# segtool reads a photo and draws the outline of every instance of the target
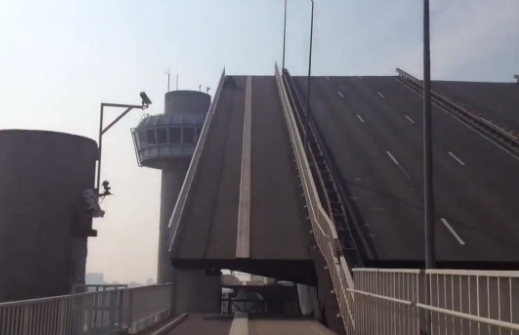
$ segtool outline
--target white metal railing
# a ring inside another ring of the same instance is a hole
[[[318,196],[315,185],[301,139],[298,133],[293,111],[288,98],[287,91],[277,64],[276,62],[275,69],[275,75],[279,93],[288,127],[291,141],[293,146],[300,177],[313,230],[314,235],[318,246],[325,258],[339,306],[342,319],[348,334],[355,334],[355,324],[353,316],[354,295],[347,289],[354,289],[352,276],[347,264],[343,256],[337,254],[338,236],[334,226],[323,208]]]
[[[375,334],[380,335],[423,334],[425,329],[426,312],[431,314],[431,334],[519,334],[519,271],[418,270],[370,269],[353,269],[354,279],[350,274],[350,270],[344,258],[337,254],[337,234],[333,225],[320,203],[308,163],[296,125],[293,113],[282,77],[276,63],[275,74],[284,113],[286,118],[313,230],[319,248],[323,254],[328,266],[339,306],[341,315],[348,334]],[[431,276],[431,304],[425,305],[425,275]]]
[[[356,334],[418,334],[425,329],[425,312],[431,313],[431,334],[519,334],[519,271],[478,271],[456,270],[425,270],[363,269],[354,269],[355,289],[350,291],[355,294],[355,308]],[[431,304],[425,305],[425,275],[431,276]]]
[[[185,178],[171,217],[167,228],[175,227],[175,231],[171,240],[169,249],[171,250],[176,239],[178,238],[177,233],[181,228],[179,222],[181,218],[190,188],[193,181],[194,177],[201,154],[204,147],[211,122],[216,109],[221,91],[224,83],[225,75],[225,67],[222,72],[220,80],[207,114],[192,158]]]
[[[0,303],[0,335],[102,335],[117,334],[123,331],[132,334],[170,316],[172,291],[171,284],[164,284],[125,289],[119,289],[29,300],[4,303]]]

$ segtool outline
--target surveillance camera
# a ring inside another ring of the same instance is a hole
[[[102,185],[104,189],[104,192],[99,195],[105,197],[103,196],[111,195],[111,191],[110,193],[111,187],[109,185],[109,181],[105,181],[107,180],[103,181]]]
[[[141,92],[140,94],[141,100],[142,98],[142,103],[144,107],[147,107],[153,103],[151,101],[145,92]]]

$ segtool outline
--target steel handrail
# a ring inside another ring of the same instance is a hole
[[[345,290],[348,288],[354,288],[350,270],[343,256],[338,257],[335,251],[335,247],[338,242],[338,236],[333,223],[325,212],[319,199],[306,154],[303,148],[302,142],[298,132],[293,110],[289,102],[287,91],[280,73],[277,63],[275,65],[275,75],[286,121],[288,126],[291,142],[293,146],[298,170],[300,174],[301,182],[313,231],[318,247],[322,253],[326,262],[330,275],[339,307],[342,320],[348,333],[354,333],[355,329],[355,322],[353,316],[353,294]]]

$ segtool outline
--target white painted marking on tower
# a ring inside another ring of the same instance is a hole
[[[251,148],[252,120],[251,116],[252,112],[252,77],[248,76],[246,81],[245,104],[245,108],[243,130],[242,153],[241,169],[240,188],[238,214],[237,238],[236,251],[236,258],[250,258],[250,227],[251,205]]]
[[[460,245],[465,245],[465,243],[460,237],[450,224],[449,224],[447,220],[443,218],[441,218],[441,221],[451,233],[453,235]]]

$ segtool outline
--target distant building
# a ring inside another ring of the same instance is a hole
[[[85,276],[85,284],[90,285],[101,285],[106,284],[104,280],[104,274],[102,273],[87,273]]]

